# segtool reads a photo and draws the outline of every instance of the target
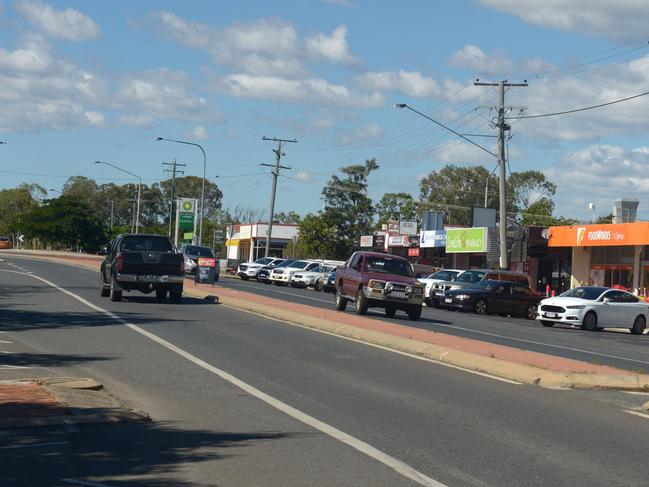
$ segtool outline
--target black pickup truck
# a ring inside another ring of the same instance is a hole
[[[182,298],[184,274],[184,259],[167,237],[158,235],[138,234],[123,234],[116,237],[108,246],[103,248],[101,253],[106,255],[101,265],[100,274],[101,297],[110,297],[111,301],[121,301],[123,291],[138,290],[146,294],[155,291],[157,300],[164,300],[169,292],[169,302],[179,303]]]

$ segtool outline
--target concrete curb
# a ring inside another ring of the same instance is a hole
[[[457,367],[494,376],[505,379],[550,389],[596,389],[619,390],[647,392],[649,388],[649,375],[631,373],[624,375],[614,375],[575,373],[562,373],[524,364],[516,363],[406,338],[395,336],[385,333],[343,324],[279,308],[264,306],[251,301],[224,296],[216,300],[221,304],[240,310],[252,312],[260,315],[317,330],[410,354]],[[185,286],[184,294],[202,299],[215,294],[196,288]],[[95,269],[91,264],[81,263],[74,264],[55,257],[32,255],[33,259],[43,258],[61,263]]]

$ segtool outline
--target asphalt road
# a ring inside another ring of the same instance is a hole
[[[649,419],[624,412],[648,398],[624,394],[553,391],[506,383],[187,297],[180,305],[158,303],[149,295],[131,294],[118,304],[99,297],[96,271],[11,257],[0,263],[0,373],[0,378],[52,375],[82,375],[98,379],[127,404],[150,413],[153,423],[85,426],[74,429],[0,432],[0,454],[3,460],[2,484],[11,485],[73,485],[69,479],[110,486],[188,485],[418,485],[404,476],[404,466],[448,486],[576,486],[649,485],[649,472],[645,465],[649,439]],[[116,315],[123,323],[24,273],[31,272]],[[244,388],[233,385],[239,379]]]
[[[537,321],[514,317],[504,317],[496,315],[481,316],[473,314],[425,307],[420,322],[410,322],[404,313],[398,312],[396,319],[403,324],[458,336],[476,339],[488,342],[610,366],[649,373],[649,335],[638,336],[630,334],[627,330],[609,329],[599,332],[587,332],[576,327],[558,326],[551,328],[542,327]],[[218,284],[223,286],[260,294],[266,296],[319,307],[334,308],[334,295],[330,293],[316,292],[310,289],[291,288],[229,278],[222,278]],[[369,316],[388,321],[395,320],[384,317],[381,309],[370,309]],[[349,305],[347,313],[353,312],[353,306]]]

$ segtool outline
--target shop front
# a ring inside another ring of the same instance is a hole
[[[595,285],[624,288],[645,295],[649,286],[649,222],[552,227],[550,227],[548,245],[550,249],[563,247],[571,249],[571,287],[583,285]]]

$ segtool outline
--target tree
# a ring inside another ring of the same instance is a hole
[[[177,177],[175,181],[175,194],[176,198],[196,198],[200,209],[200,203],[203,178],[195,176],[186,176],[184,177]],[[216,184],[206,179],[205,184],[205,200],[204,219],[214,219],[222,206],[222,200],[223,194]],[[171,197],[172,187],[172,179],[168,179],[160,182],[160,188],[163,199],[167,205]]]
[[[385,193],[379,202],[376,206],[378,219],[378,223],[382,224],[392,220],[415,220],[418,215],[418,204],[409,193]]]
[[[15,188],[0,190],[0,235],[14,235],[20,231],[22,231],[21,226],[24,220],[23,215],[30,210],[38,206],[40,201],[46,194],[46,189],[37,184],[30,184],[24,183]]]
[[[490,173],[484,166],[465,167],[448,164],[438,171],[433,171],[420,181],[420,199],[426,209],[446,212],[446,223],[457,225],[469,225],[471,216],[470,209],[474,206],[484,207],[485,189],[488,185],[487,206],[491,208],[498,208],[499,197],[498,186],[498,178]],[[514,209],[513,198],[509,197],[508,202],[509,211]]]
[[[520,221],[522,226],[547,226],[554,225],[556,221],[556,218],[552,216],[554,205],[552,201],[546,198],[541,198],[533,203],[527,208],[520,213],[521,218]]]
[[[291,211],[287,213],[283,212],[276,213],[273,218],[273,221],[284,224],[300,224],[301,217],[297,212]]]
[[[515,204],[518,210],[529,213],[535,213],[540,210],[549,210],[550,216],[554,208],[554,204],[551,199],[554,195],[556,191],[556,185],[546,179],[545,175],[541,171],[528,170],[530,171],[518,172],[513,172],[508,180],[508,184],[514,194]],[[531,211],[532,206],[536,207],[538,211]]]
[[[334,174],[322,191],[325,207],[322,213],[323,222],[335,228],[334,243],[335,248],[334,257],[346,259],[360,240],[360,236],[372,232],[374,209],[371,199],[367,195],[367,181],[370,174],[379,167],[374,158],[362,164],[352,165],[341,168],[342,178]]]
[[[338,257],[336,242],[336,226],[328,217],[327,212],[320,212],[316,214],[309,213],[300,221],[299,230],[298,248],[302,251],[304,255],[314,258],[334,258]]]
[[[78,249],[95,252],[101,244],[107,242],[107,236],[104,227],[94,214],[87,202],[77,197],[64,195],[59,198],[48,200],[41,206],[32,209],[24,215],[24,224],[25,234],[29,237],[37,238],[46,244],[71,248],[75,245]]]

